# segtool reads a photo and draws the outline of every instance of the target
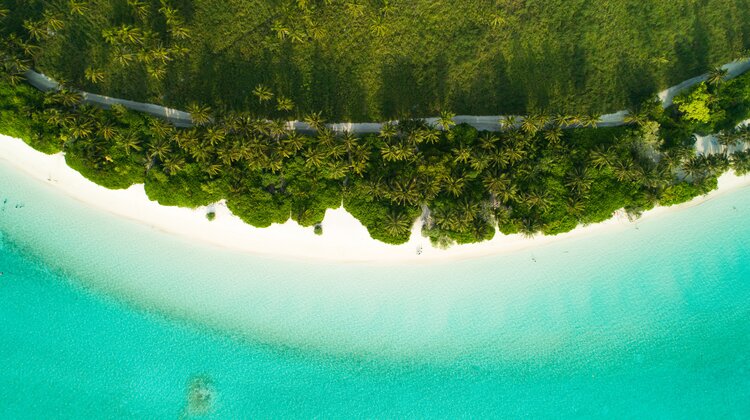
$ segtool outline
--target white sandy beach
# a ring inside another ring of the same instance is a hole
[[[275,257],[343,262],[399,262],[420,263],[473,258],[528,249],[556,241],[600,233],[604,231],[636,228],[638,221],[630,221],[623,212],[618,212],[611,220],[598,224],[580,227],[571,232],[553,237],[539,235],[533,238],[527,238],[521,235],[496,235],[493,240],[475,244],[454,246],[446,250],[432,247],[428,239],[422,237],[416,223],[409,243],[400,246],[387,245],[371,239],[365,227],[342,208],[328,211],[323,222],[323,236],[315,235],[312,228],[304,228],[292,221],[267,228],[255,228],[246,224],[232,214],[221,201],[210,208],[217,213],[214,222],[206,219],[207,208],[192,209],[162,206],[147,198],[142,184],[135,185],[126,190],[110,190],[93,183],[66,165],[63,154],[47,155],[35,150],[19,139],[0,135],[0,160],[88,205],[184,238],[244,252]],[[696,205],[717,195],[750,185],[750,176],[741,177],[728,173],[719,178],[719,189],[706,196],[678,206],[659,208],[644,213],[641,218],[654,217]]]

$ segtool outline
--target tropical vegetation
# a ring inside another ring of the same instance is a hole
[[[436,126],[415,117],[384,125],[380,133],[361,136],[331,131],[324,123],[330,109],[324,106],[307,113],[304,119],[314,130],[303,133],[288,130],[287,119],[300,103],[318,106],[291,91],[282,95],[276,82],[256,84],[247,94],[257,106],[241,109],[210,101],[190,100],[194,127],[178,128],[165,121],[116,106],[106,110],[86,104],[77,88],[104,84],[117,91],[115,80],[131,83],[130,74],[143,74],[141,86],[161,93],[162,100],[180,90],[169,85],[183,74],[175,64],[192,55],[189,22],[201,13],[182,6],[178,12],[166,2],[127,1],[106,6],[93,1],[48,2],[38,15],[21,19],[17,9],[0,10],[4,17],[0,89],[0,132],[25,139],[32,146],[47,153],[64,152],[67,163],[93,181],[112,189],[144,182],[147,195],[165,205],[197,207],[225,199],[230,210],[251,225],[263,227],[293,219],[322,233],[321,223],[326,209],[342,206],[364,224],[375,239],[390,243],[405,243],[415,220],[420,219],[423,234],[440,246],[491,239],[495,233],[558,234],[583,224],[602,222],[622,207],[633,216],[658,204],[669,205],[683,202],[716,188],[718,175],[732,167],[740,174],[750,171],[750,153],[741,148],[750,141],[750,130],[736,125],[750,114],[750,75],[727,81],[720,71],[675,100],[675,105],[665,110],[656,100],[645,100],[632,107],[626,126],[597,129],[598,116],[587,113],[530,112],[525,119],[504,118],[502,132],[483,132],[453,122],[454,114],[443,108]],[[99,61],[86,54],[70,58],[68,65],[80,67],[87,82],[53,63],[58,39],[93,38],[90,51]],[[46,65],[72,77],[63,81],[61,89],[44,94],[23,83],[26,70]],[[317,42],[312,34],[272,22],[278,40],[292,49]],[[723,153],[705,155],[694,153],[694,133],[719,133]],[[98,35],[91,28],[112,23],[97,8],[128,17],[129,21],[101,31],[107,48],[96,50]],[[391,10],[368,26],[373,36],[388,36]],[[311,7],[320,12],[340,2],[296,2],[294,7]],[[497,16],[489,26],[512,25],[512,14]],[[40,5],[35,2],[21,1],[13,4]]]
[[[750,46],[750,0],[470,0],[2,0],[7,16],[0,31],[30,38],[38,47],[33,53],[34,68],[86,91],[185,109],[195,102],[217,109],[249,111],[256,115],[297,119],[319,111],[328,121],[375,121],[433,116],[442,110],[471,115],[525,115],[534,113],[599,114],[635,106],[660,90],[706,71],[714,63],[727,63]]]

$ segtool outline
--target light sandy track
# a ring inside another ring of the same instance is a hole
[[[165,119],[179,127],[187,127],[192,125],[192,120],[189,113],[182,111],[153,104],[138,102],[95,94],[82,92],[84,101],[90,103],[105,107],[117,104],[122,105],[129,109],[142,112]],[[499,120],[505,116],[478,116],[460,115],[453,118],[457,124],[465,123],[481,131],[498,131],[503,130]],[[347,123],[333,123],[326,125],[332,130],[338,132],[350,132],[356,134],[378,133],[385,123],[381,122]],[[664,107],[670,106],[677,95],[708,78],[708,74],[704,74],[685,81],[658,93],[658,97],[662,102]],[[30,84],[40,90],[47,91],[59,88],[59,84],[43,74],[30,70],[24,73]],[[597,125],[601,127],[611,127],[624,125],[628,110],[624,110],[601,116]],[[727,79],[737,77],[750,69],[750,60],[732,62],[721,66],[728,71]],[[288,121],[288,128],[300,131],[313,131],[309,124],[301,121]],[[423,118],[428,123],[434,125],[439,121],[437,117]]]
[[[143,103],[85,92],[81,92],[84,102],[90,103],[106,108],[118,104],[132,110],[146,113],[157,117],[164,118],[176,126],[181,127],[187,127],[192,126],[192,120],[190,114],[186,112],[149,103]],[[43,74],[29,70],[24,75],[30,84],[41,91],[48,91],[58,89],[59,85],[56,81]]]

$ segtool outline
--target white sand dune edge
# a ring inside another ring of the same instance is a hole
[[[274,257],[338,262],[409,263],[424,263],[474,258],[533,248],[548,243],[619,229],[635,228],[638,221],[632,222],[620,211],[611,219],[602,223],[580,227],[571,232],[553,237],[539,236],[528,238],[518,235],[497,235],[493,240],[475,244],[455,246],[445,250],[432,247],[429,240],[421,236],[416,224],[409,243],[400,246],[387,245],[371,239],[365,227],[342,208],[328,211],[323,222],[323,236],[315,235],[312,228],[304,228],[292,221],[267,228],[255,228],[246,224],[228,210],[222,202],[210,206],[216,211],[216,219],[209,222],[206,217],[207,208],[192,209],[162,206],[147,198],[142,184],[132,186],[126,190],[110,190],[93,183],[66,165],[63,154],[47,155],[35,150],[19,139],[0,135],[0,160],[88,205],[187,239],[243,252]],[[667,208],[661,207],[644,213],[641,219],[675,211],[698,204],[716,195],[750,185],[750,176],[741,177],[728,173],[719,178],[719,190],[684,204]]]

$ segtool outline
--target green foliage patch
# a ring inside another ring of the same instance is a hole
[[[76,87],[103,94],[183,108],[195,103],[250,111],[258,115],[299,118],[318,111],[329,121],[370,121],[435,115],[446,108],[460,114],[483,115],[523,115],[544,110],[549,113],[594,114],[635,106],[659,90],[708,70],[712,63],[727,62],[750,45],[750,0],[663,1],[659,0],[471,0],[335,0],[331,1],[265,0],[172,0],[150,1],[118,0],[3,0],[10,13],[1,32],[27,34],[42,46],[33,59],[37,68]]]

